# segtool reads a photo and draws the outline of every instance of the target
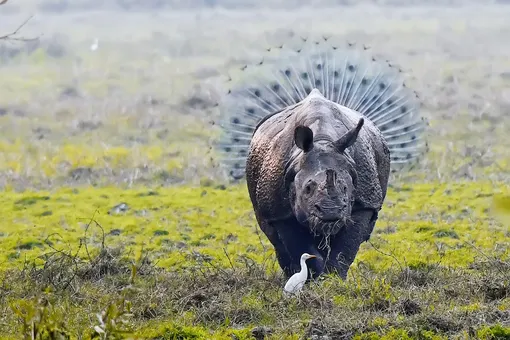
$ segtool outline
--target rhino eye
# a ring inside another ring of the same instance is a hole
[[[313,187],[313,185],[314,183],[310,181],[311,182],[308,182],[305,186],[304,191],[306,195],[307,195],[311,194]]]
[[[308,183],[305,187],[305,192],[306,194],[310,194],[311,192],[311,185],[309,184]]]

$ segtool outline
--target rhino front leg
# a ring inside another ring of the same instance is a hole
[[[364,209],[353,212],[352,216],[353,224],[350,226],[342,229],[338,234],[331,238],[330,245],[331,250],[326,265],[326,272],[336,272],[342,279],[346,279],[349,268],[356,256],[362,243],[368,241],[373,230],[378,216],[377,212],[372,209]]]
[[[312,277],[315,278],[323,273],[325,264],[323,259],[320,253],[316,247],[312,235],[301,225],[294,218],[281,221],[271,222],[272,227],[277,231],[282,247],[275,247],[275,251],[279,259],[284,259],[287,261],[281,261],[280,265],[286,276],[288,277],[301,270],[300,261],[301,255],[305,252],[318,257],[307,260],[306,264],[312,273]]]
[[[275,230],[275,226],[271,225],[266,221],[261,221],[260,225],[262,230],[275,249],[276,256],[279,264],[281,268],[290,268],[291,264],[291,259],[284,247],[284,246],[277,231]]]

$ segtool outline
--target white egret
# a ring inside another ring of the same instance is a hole
[[[288,296],[294,295],[300,292],[303,286],[306,281],[308,274],[308,269],[305,261],[311,258],[316,258],[315,254],[314,256],[307,253],[303,253],[300,260],[301,270],[290,277],[284,287],[283,293],[285,297],[290,297]]]
[[[98,38],[95,38],[91,46],[90,45],[90,49],[91,51],[95,51],[97,50],[99,45],[99,41]]]

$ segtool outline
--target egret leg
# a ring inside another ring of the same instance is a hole
[[[377,212],[372,209],[365,209],[354,211],[351,216],[354,223],[350,227],[342,228],[340,232],[331,238],[330,245],[331,249],[329,257],[326,263],[326,272],[336,272],[341,278],[345,280],[350,266],[353,262],[357,254],[362,243],[368,241],[373,230],[378,216]]]

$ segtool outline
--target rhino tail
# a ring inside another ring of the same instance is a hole
[[[415,91],[405,85],[402,69],[383,58],[374,56],[366,46],[359,47],[353,43],[334,44],[331,39],[324,37],[315,40],[299,37],[299,43],[291,42],[267,50],[268,54],[252,64],[242,65],[237,69],[237,75],[229,75],[227,88],[220,104],[220,116],[221,136],[216,145],[221,156],[221,162],[230,177],[234,179],[243,178],[251,138],[258,124],[265,118],[302,100],[316,87],[327,99],[358,112],[371,121],[378,127],[386,139],[390,150],[392,171],[415,165],[428,149],[424,133],[428,122],[420,114],[420,100]]]

